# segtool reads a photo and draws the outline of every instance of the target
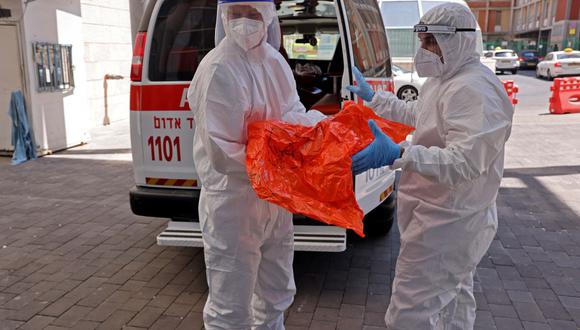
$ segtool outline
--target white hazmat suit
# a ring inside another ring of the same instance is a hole
[[[388,329],[409,329],[416,330],[441,328],[464,330],[473,328],[476,308],[473,292],[473,276],[477,265],[491,244],[497,229],[496,198],[503,173],[504,159],[504,146],[511,132],[513,109],[502,84],[490,70],[480,63],[480,57],[476,50],[476,32],[458,32],[447,34],[433,34],[442,52],[444,62],[441,75],[427,79],[416,102],[405,103],[390,93],[377,92],[369,104],[380,116],[416,127],[411,146],[405,149],[402,157],[394,161],[393,167],[402,169],[398,193],[397,219],[401,235],[401,245],[391,299],[385,318]],[[420,23],[474,29],[477,22],[467,7],[459,4],[443,4],[432,9],[423,16]]]
[[[195,74],[188,91],[188,100],[195,119],[194,162],[203,186],[199,206],[200,225],[202,229],[209,295],[204,309],[205,329],[283,329],[283,313],[291,304],[296,290],[293,275],[293,232],[292,215],[284,209],[259,199],[251,188],[245,166],[245,153],[248,123],[260,120],[283,120],[298,124],[313,125],[325,117],[317,111],[307,112],[299,100],[291,70],[277,49],[280,41],[279,27],[273,3],[268,1],[254,2],[233,2],[219,1],[216,28],[216,48],[205,56]],[[240,6],[249,7],[233,16],[229,15]],[[261,21],[256,22],[255,11],[259,12]],[[254,11],[253,15],[246,15],[248,11]]]

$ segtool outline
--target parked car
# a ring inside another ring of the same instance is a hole
[[[550,52],[537,66],[536,71],[536,76],[539,78],[544,77],[549,80],[553,80],[553,78],[565,76],[580,76],[580,51],[575,51],[571,49],[566,49],[563,51]]]
[[[426,78],[419,77],[417,73],[406,70],[396,65],[392,65],[393,78],[395,87],[395,93],[399,99],[407,101],[412,101],[417,99],[420,90]]]
[[[523,50],[518,53],[519,60],[520,64],[520,69],[527,68],[536,68],[537,64],[543,59],[536,50]]]
[[[138,215],[170,219],[167,229],[157,236],[157,244],[175,246],[203,246],[198,214],[198,206],[201,184],[195,170],[192,146],[195,126],[186,96],[189,85],[199,63],[214,46],[214,38],[217,0],[149,0],[135,40],[131,73],[130,118],[133,164],[136,186],[129,191],[132,212]],[[279,3],[278,15],[283,39],[281,52],[295,72],[303,73],[296,76],[299,96],[307,109],[311,106],[325,107],[328,113],[340,111],[340,100],[362,101],[345,89],[346,85],[353,84],[353,68],[357,65],[373,88],[393,91],[390,56],[384,23],[376,0],[338,1],[316,1],[297,4],[295,0],[284,0]],[[365,172],[355,177],[355,196],[365,214],[364,229],[367,235],[385,234],[391,228],[396,203],[393,195],[395,172],[386,167]],[[295,250],[336,252],[346,250],[346,229],[333,226],[329,226],[300,215],[294,215],[295,232],[294,239]]]
[[[491,58],[495,60],[496,72],[498,71],[501,73],[508,71],[512,73],[512,74],[516,74],[520,66],[517,54],[513,50],[507,49],[496,49],[485,55],[487,58]]]

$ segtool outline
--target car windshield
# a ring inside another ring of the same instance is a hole
[[[495,57],[513,57],[516,55],[511,51],[503,51],[501,52],[497,52],[495,53]]]
[[[562,59],[579,59],[580,57],[580,53],[571,53],[569,54],[561,54],[557,55],[557,59],[561,60]]]
[[[523,52],[520,54],[524,57],[532,58],[536,56],[536,53],[532,52]]]

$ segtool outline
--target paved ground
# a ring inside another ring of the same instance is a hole
[[[0,160],[0,329],[143,329],[200,329],[202,309],[206,291],[202,250],[190,248],[171,248],[155,246],[155,238],[165,221],[134,216],[129,209],[127,192],[133,183],[126,121],[95,132],[95,140],[89,145],[14,167],[4,157]],[[475,289],[479,305],[476,324],[478,329],[580,329],[580,144],[580,115],[547,116],[548,83],[525,75],[505,76],[501,79],[514,78],[522,90],[507,154],[505,178],[498,198],[500,225],[497,237],[478,269]],[[344,254],[296,253],[295,264],[298,293],[285,321],[288,329],[382,329],[398,247],[398,234],[396,230],[386,237],[370,240],[352,240]]]

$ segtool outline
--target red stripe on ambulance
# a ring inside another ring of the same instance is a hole
[[[188,84],[156,85],[138,85],[135,84],[131,85],[130,100],[130,107],[131,111],[190,111],[189,105],[187,101],[187,90],[189,86]]]

